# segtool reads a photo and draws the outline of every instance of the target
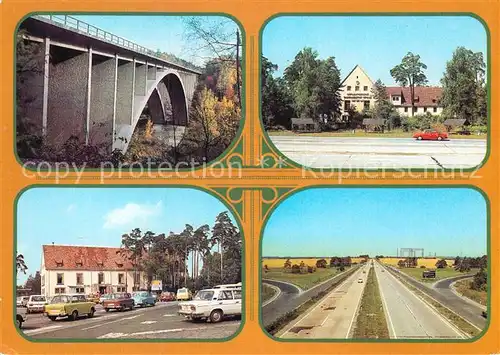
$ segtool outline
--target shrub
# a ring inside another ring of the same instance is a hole
[[[424,269],[427,268],[423,265],[421,265],[420,268]]]
[[[312,273],[316,272],[316,267],[312,266],[308,266],[308,273]]]
[[[324,259],[319,259],[321,260],[317,260],[316,265],[317,268],[326,268],[327,266],[327,261]]]
[[[473,280],[470,285],[470,288],[474,290],[482,291],[486,291],[487,289],[487,273],[481,268],[475,275]]]
[[[292,273],[296,274],[301,273],[301,269],[299,265],[295,264],[291,267]]]

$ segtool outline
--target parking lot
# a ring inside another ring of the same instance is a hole
[[[107,313],[100,305],[96,305],[96,312],[93,318],[82,317],[73,322],[62,317],[55,321],[51,321],[41,313],[29,314],[27,320],[23,325],[22,330],[27,337],[38,339],[44,338],[57,339],[112,339],[116,338],[153,339],[169,338],[173,339],[196,338],[224,338],[229,337],[237,331],[241,323],[240,319],[228,319],[216,324],[202,321],[196,322],[189,321],[177,314],[178,307],[176,302],[164,302],[145,308],[135,308],[129,311],[111,311]]]

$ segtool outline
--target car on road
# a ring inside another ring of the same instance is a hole
[[[25,297],[17,297],[16,300],[16,306],[19,307],[23,307],[23,298]]]
[[[29,298],[27,305],[27,313],[43,312],[44,311],[44,307],[47,303],[48,304],[46,299],[45,296],[41,295],[30,295]]]
[[[93,303],[98,304],[100,303],[100,298],[98,294],[90,294],[86,296],[87,300],[91,302],[95,302]]]
[[[232,285],[227,285],[227,288],[223,285],[219,285],[218,288],[206,289],[198,291],[192,300],[187,302],[180,302],[179,307],[178,314],[183,316],[189,320],[200,320],[202,319],[209,320],[213,323],[220,322],[225,317],[241,316],[242,309],[241,296],[241,285],[238,289]]]
[[[482,313],[482,317],[487,318],[487,311],[483,311]]]
[[[191,291],[187,288],[179,288],[177,291],[176,299],[180,301],[184,301],[191,300],[193,297]]]
[[[111,296],[111,294],[103,294],[105,295],[101,295],[99,298],[99,304],[103,305],[104,301],[110,298]]]
[[[95,310],[95,302],[89,302],[84,295],[78,294],[76,295],[58,295],[53,297],[50,304],[44,306],[44,313],[50,320],[55,321],[59,317],[66,317],[71,320],[75,320],[82,315],[86,315],[90,318],[94,316]]]
[[[18,297],[18,301],[17,299],[16,304],[20,306],[21,307],[26,307],[29,299],[29,296],[22,296],[20,300],[19,299]]]
[[[413,138],[417,139],[418,140],[439,140],[439,141],[448,139],[448,135],[447,132],[444,132],[432,129],[428,129],[414,133]]]
[[[363,279],[359,278],[358,281],[358,283],[363,283]]]
[[[18,307],[16,309],[16,324],[19,329],[22,329],[22,325],[27,319],[27,314],[26,309]]]
[[[159,300],[160,302],[164,302],[175,301],[176,299],[176,297],[174,293],[172,292],[162,292],[160,296],[159,295]]]
[[[136,306],[145,307],[149,305],[154,306],[155,306],[156,301],[156,297],[149,292],[145,291],[137,291],[139,292],[134,292],[132,293],[132,297]]]
[[[104,300],[103,305],[106,312],[109,312],[112,308],[118,311],[122,311],[126,309],[132,310],[135,305],[134,299],[130,296],[132,295],[128,293],[119,292],[121,293],[115,293],[111,294],[109,298]]]

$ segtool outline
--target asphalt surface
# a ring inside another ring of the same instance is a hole
[[[369,266],[364,266],[357,270],[342,283],[327,295],[301,317],[297,320],[295,320],[281,332],[279,337],[291,339],[334,339],[349,338],[351,331],[366,283]],[[359,278],[364,282],[358,283]]]
[[[459,296],[454,293],[449,288],[452,282],[458,280],[455,278],[442,280],[432,287],[427,286],[393,267],[389,267],[394,273],[397,273],[406,281],[423,292],[450,309],[478,328],[483,329],[486,327],[487,321],[482,315],[483,310],[480,306],[470,302]],[[466,275],[469,277],[472,275]]]
[[[263,281],[280,288],[281,292],[279,296],[273,301],[262,307],[262,322],[265,328],[267,327],[280,317],[300,306],[300,305],[314,297],[320,293],[325,291],[341,278],[345,277],[346,273],[350,273],[357,268],[353,267],[342,273],[338,274],[331,278],[305,291],[301,290],[296,286],[278,281],[265,279]]]
[[[390,338],[395,339],[459,339],[464,337],[462,333],[458,330],[447,320],[432,308],[394,276],[378,263],[374,263],[374,267],[378,281],[381,296],[389,332]]]
[[[447,141],[420,141],[410,138],[374,138],[330,137],[295,136],[270,136],[273,143],[285,156],[302,165],[315,168],[341,169],[395,169],[416,168],[433,170],[447,168],[470,168],[478,166],[485,157],[487,144],[485,139],[457,139],[453,138]]]
[[[23,333],[30,338],[39,339],[121,339],[125,338],[142,339],[185,339],[189,338],[204,339],[226,338],[232,336],[240,327],[241,319],[228,319],[216,324],[202,321],[196,322],[189,321],[177,314],[177,302],[169,302],[165,303],[157,303],[154,307],[136,308],[134,310],[121,312],[111,311],[107,314],[99,305],[93,318],[82,317],[75,321],[71,321],[64,319],[59,319],[53,322],[41,314],[30,314],[27,321],[23,325]]]

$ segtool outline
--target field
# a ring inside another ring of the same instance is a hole
[[[324,132],[317,132],[319,133],[312,132],[298,133],[291,131],[286,130],[284,131],[272,130],[268,130],[267,133],[271,136],[305,136],[328,137],[351,137],[355,138],[370,137],[393,138],[412,138],[413,132],[405,132],[401,130],[396,130],[383,132],[370,132],[366,133],[363,129],[357,129],[354,134],[351,130]],[[465,135],[451,134],[450,137],[452,139],[486,139],[487,135],[485,134],[477,134]]]
[[[422,277],[422,272],[426,269],[422,269],[417,267],[418,268],[399,268],[397,269],[416,279],[423,282],[430,282],[430,283],[446,278],[455,276],[464,275],[464,273],[457,271],[450,267],[443,269],[436,269],[436,278],[424,279]],[[477,272],[473,268],[470,273]]]
[[[456,282],[454,286],[457,292],[470,299],[482,305],[486,306],[487,304],[487,291],[479,291],[470,289],[469,285],[470,287],[471,280],[467,279],[468,280],[461,280],[457,282]]]
[[[319,283],[332,277],[338,273],[337,268],[325,268],[327,269],[319,268],[316,271],[316,272],[304,274],[294,274],[290,272],[284,272],[283,268],[269,268],[269,272],[263,272],[262,278],[288,282],[293,284],[299,287],[303,290],[308,289]]]
[[[418,258],[417,261],[417,269],[421,266],[425,266],[427,268],[434,269],[437,262],[442,259],[436,258]],[[387,258],[383,258],[379,259],[380,262],[384,264],[390,265],[397,266],[399,260],[402,260],[406,258],[402,257],[398,257],[400,258],[393,257],[389,257]],[[455,260],[450,259],[446,259],[448,266],[449,266],[453,265],[454,261]]]
[[[309,266],[316,266],[316,260],[325,259],[328,265],[330,261],[330,257],[319,257],[315,258],[262,258],[262,268],[266,265],[270,268],[280,268],[284,267],[284,264],[287,259],[290,259],[291,263],[299,265],[302,262]],[[354,263],[360,263],[363,258],[356,257],[352,257],[351,261]]]

